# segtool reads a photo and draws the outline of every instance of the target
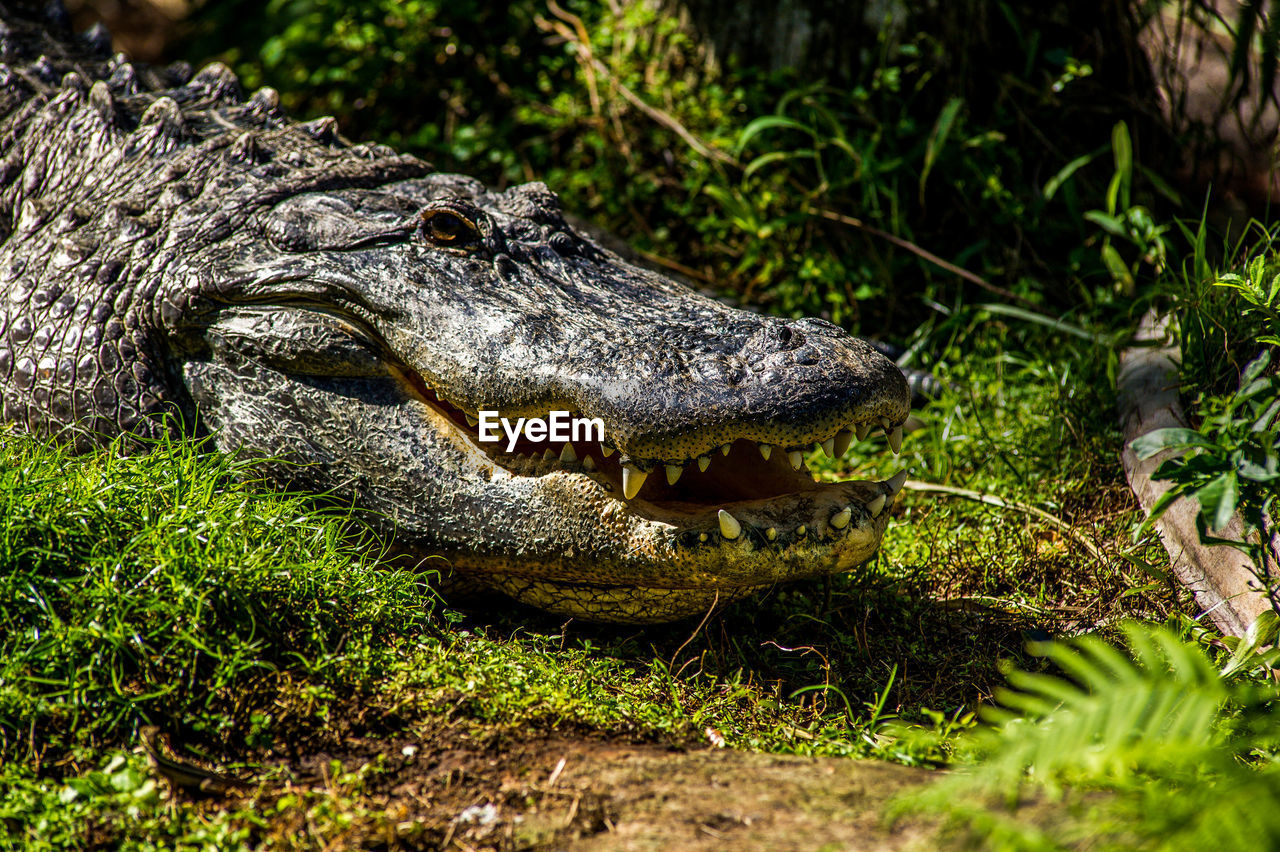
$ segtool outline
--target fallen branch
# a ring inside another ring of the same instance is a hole
[[[1119,420],[1123,429],[1124,445],[1122,461],[1131,489],[1147,513],[1172,485],[1152,478],[1155,471],[1174,451],[1165,451],[1145,460],[1139,460],[1131,448],[1132,441],[1156,429],[1188,426],[1178,399],[1178,366],[1181,358],[1175,346],[1165,344],[1167,319],[1148,310],[1135,336],[1135,344],[1121,353],[1117,383]],[[1154,525],[1170,557],[1172,570],[1177,579],[1191,591],[1200,607],[1221,633],[1242,637],[1259,615],[1271,607],[1248,556],[1232,546],[1207,546],[1200,541],[1195,521],[1200,508],[1196,502],[1184,497],[1173,502]],[[1243,527],[1238,515],[1218,535],[1243,541]]]
[[[960,497],[998,508],[1007,509],[1036,517],[1048,523],[1081,546],[1105,569],[1108,564],[1106,558],[1094,543],[1090,541],[1067,522],[1037,507],[1020,502],[1007,500],[996,495],[951,486],[912,480],[904,482],[904,489],[920,492]]]

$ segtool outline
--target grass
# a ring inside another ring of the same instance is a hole
[[[418,576],[373,567],[377,553],[345,535],[350,519],[304,508],[300,499],[267,494],[246,477],[250,469],[221,456],[201,454],[192,442],[162,443],[145,454],[125,457],[111,451],[74,459],[63,449],[6,433],[0,445],[0,725],[10,754],[114,743],[139,722],[188,727],[213,740],[253,727],[238,701],[244,690],[289,670],[313,682],[366,681],[393,655],[392,640],[430,628],[435,603]]]
[[[938,372],[951,389],[921,415],[924,427],[908,437],[901,461],[870,440],[839,463],[812,461],[829,473],[887,476],[905,464],[918,476],[1036,505],[1085,529],[1105,557],[1103,565],[1050,524],[971,501],[908,494],[877,561],[852,575],[783,587],[707,620],[630,632],[570,623],[506,604],[459,614],[433,596],[430,577],[379,567],[378,547],[351,513],[317,506],[309,497],[276,494],[254,479],[253,467],[184,441],[163,442],[136,456],[109,450],[81,457],[10,431],[0,439],[0,808],[16,845],[88,831],[103,842],[145,849],[147,837],[196,848],[257,843],[284,824],[268,816],[288,796],[330,840],[386,822],[388,811],[352,780],[318,793],[288,786],[252,803],[209,812],[197,803],[168,804],[135,752],[139,725],[157,724],[192,754],[270,774],[272,763],[287,755],[333,753],[355,740],[380,742],[330,774],[380,777],[380,750],[432,730],[484,739],[511,730],[699,745],[721,736],[730,747],[939,765],[1003,680],[1001,659],[1043,668],[1024,648],[1027,638],[1104,623],[1122,613],[1166,617],[1180,606],[1167,583],[1137,583],[1124,551],[1137,513],[1108,464],[1116,448],[1103,400],[1079,388],[1074,363],[1036,364],[1025,353],[1045,346],[1051,330],[1030,323],[986,335]],[[310,828],[276,838],[295,846]]]

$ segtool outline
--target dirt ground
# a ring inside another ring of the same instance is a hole
[[[467,732],[444,725],[416,736],[349,741],[344,748],[280,759],[252,794],[252,808],[272,813],[282,796],[334,796],[355,819],[337,830],[318,828],[306,808],[289,808],[254,840],[268,847],[295,846],[299,837],[310,837],[322,848],[502,850],[552,849],[581,850],[823,849],[868,850],[933,849],[934,826],[915,817],[889,827],[882,816],[885,805],[897,794],[931,783],[936,773],[878,762],[749,753],[703,746],[684,749],[553,733],[510,731]],[[332,768],[337,759],[346,772],[367,764],[377,765],[358,793],[343,789]],[[212,810],[240,806],[246,802],[229,797],[204,803]]]

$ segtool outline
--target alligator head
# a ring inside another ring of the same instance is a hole
[[[841,454],[855,436],[882,427],[895,445],[908,407],[907,385],[897,368],[867,345],[821,319],[785,320],[734,309],[620,259],[565,224],[557,197],[539,183],[492,193],[468,177],[437,175],[372,188],[295,194],[260,216],[254,236],[221,244],[183,264],[210,301],[185,312],[173,338],[187,341],[182,376],[204,420],[224,448],[308,462],[288,475],[309,489],[347,494],[393,523],[398,550],[444,556],[453,572],[543,608],[606,621],[657,621],[682,616],[777,581],[851,569],[876,551],[898,482],[816,483],[804,465],[803,454],[816,443]],[[481,440],[482,412],[508,418],[546,418],[555,410],[604,425],[585,440]]]
[[[814,443],[841,454],[855,436],[883,427],[896,450],[909,399],[902,373],[869,346],[821,320],[785,320],[734,309],[616,257],[565,223],[556,196],[539,183],[497,192],[377,146],[353,146],[336,136],[332,121],[290,123],[269,89],[242,100],[235,77],[224,66],[143,74],[91,41],[74,48],[36,25],[14,21],[0,37],[3,56],[23,67],[0,66],[0,413],[31,431],[99,436],[152,429],[156,413],[177,408],[227,450],[261,455],[280,482],[355,502],[391,533],[397,550],[420,563],[439,555],[451,575],[552,610],[612,621],[659,621],[686,615],[778,581],[848,570],[876,551],[899,481],[816,484],[802,458]],[[600,422],[603,433],[579,441],[482,441],[477,419],[485,411],[510,419],[545,417],[555,410]]]

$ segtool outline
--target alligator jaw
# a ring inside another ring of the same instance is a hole
[[[798,449],[778,451],[744,438],[683,462],[677,473],[653,472],[629,497],[625,492],[627,463],[606,435],[605,442],[531,442],[523,438],[512,453],[499,444],[479,442],[475,417],[426,388],[420,377],[406,370],[399,377],[428,411],[434,429],[448,433],[452,441],[499,491],[527,487],[569,515],[594,516],[613,544],[609,552],[582,554],[592,561],[613,561],[612,569],[593,576],[573,551],[509,560],[466,551],[449,555],[454,569],[487,576],[489,584],[522,601],[549,610],[595,620],[629,623],[659,622],[690,615],[780,581],[851,570],[875,554],[906,472],[884,481],[815,482],[801,458],[797,470],[792,466]],[[857,434],[867,437],[873,427],[861,421],[812,444],[831,455],[839,443],[841,455]],[[887,421],[886,436],[892,449],[902,425]]]

